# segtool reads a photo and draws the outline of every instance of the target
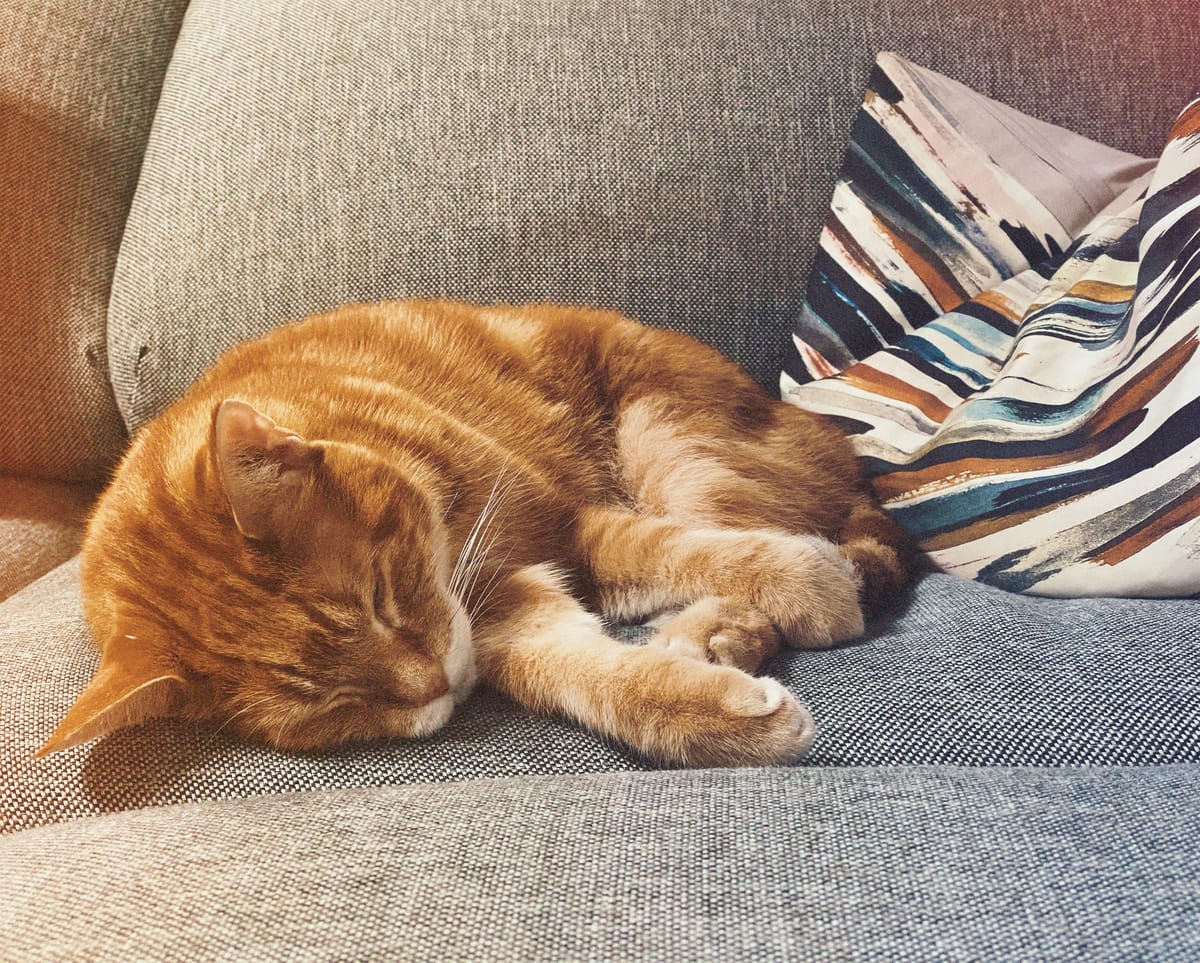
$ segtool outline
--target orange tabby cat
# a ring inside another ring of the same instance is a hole
[[[869,608],[901,591],[911,575],[913,556],[907,539],[863,492],[850,445],[824,420],[768,397],[740,368],[685,335],[648,328],[613,314],[553,306],[506,308],[407,302],[351,306],[286,327],[230,351],[177,402],[138,435],[91,519],[82,559],[84,605],[103,657],[95,677],[40,752],[51,752],[159,715],[205,720],[282,749],[312,749],[371,738],[427,735],[442,726],[479,677],[533,710],[566,716],[663,762],[710,765],[783,762],[797,757],[812,741],[812,718],[778,682],[750,674],[781,645],[827,646],[863,632],[862,598]],[[606,636],[598,616],[625,620],[667,614],[648,646],[624,645]]]

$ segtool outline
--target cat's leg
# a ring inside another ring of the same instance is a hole
[[[597,617],[584,609],[564,588],[551,566],[524,567],[507,577],[475,629],[475,644],[481,676],[491,685],[530,709],[569,717],[589,728],[628,745],[648,757],[662,762],[706,766],[771,764],[794,760],[810,745],[814,729],[810,714],[775,680],[755,678],[735,668],[676,656],[661,648],[626,645],[606,636]]]
[[[710,596],[701,599],[664,620],[648,644],[661,647],[672,653],[738,668],[746,672],[754,673],[763,661],[778,652],[781,642],[779,631],[764,613],[737,599]]]
[[[762,400],[761,423],[754,427],[738,426],[728,418],[727,407],[654,396],[628,404],[618,413],[616,437],[618,481],[627,497],[640,512],[699,528],[766,529],[828,537],[855,566],[860,577],[862,603],[870,614],[882,610],[897,599],[916,572],[918,554],[912,539],[886,514],[859,479],[860,470],[847,439],[819,417],[790,405]]]
[[[576,553],[586,568],[598,606],[607,618],[634,620],[691,604],[710,596],[734,600],[764,614],[778,629],[785,643],[799,647],[823,647],[860,636],[865,626],[858,596],[859,580],[853,564],[826,538],[769,531],[693,528],[664,518],[648,517],[620,509],[589,507],[581,512],[576,529]]]

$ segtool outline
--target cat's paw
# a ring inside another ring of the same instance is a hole
[[[773,679],[752,677],[736,669],[692,662],[693,670],[704,691],[703,706],[694,702],[688,707],[692,711],[677,715],[673,721],[672,755],[675,761],[694,766],[747,766],[781,764],[796,761],[811,745],[816,731],[811,714],[781,685]]]
[[[745,595],[754,607],[767,614],[790,646],[804,648],[823,648],[861,636],[865,625],[859,594],[860,582],[852,562],[840,553],[833,543],[816,536],[781,536],[764,536],[753,565],[744,577],[746,582]]]
[[[671,653],[740,669],[748,673],[756,671],[763,661],[778,651],[780,644],[779,632],[766,615],[742,603],[729,599],[710,597],[694,603],[666,621],[647,644],[662,648]]]

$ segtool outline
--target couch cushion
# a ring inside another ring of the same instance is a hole
[[[885,765],[895,763],[949,763],[963,765],[1107,765],[1200,762],[1200,601],[1110,599],[1068,600],[1021,596],[938,573],[925,577],[895,620],[878,623],[864,641],[823,652],[789,654],[769,669],[812,706],[819,733],[807,763],[830,765]]]
[[[827,651],[787,653],[766,667],[812,707],[819,735],[803,766],[874,766],[901,763],[950,763],[974,766],[1200,762],[1200,601],[1065,601],[1018,596],[938,574],[922,580],[903,612],[875,626],[862,642]],[[187,800],[258,795],[288,790],[647,768],[641,760],[564,722],[537,717],[489,692],[479,692],[432,739],[359,746],[324,755],[282,755],[183,723],[156,723],[37,761],[30,758],[84,686],[98,662],[80,617],[77,564],[71,561],[0,605],[0,760],[0,832],[87,815]],[[636,640],[645,631],[630,628],[625,637]]]
[[[484,4],[366,0],[360,3],[198,0],[191,4],[165,86],[114,282],[109,342],[114,384],[126,423],[134,430],[178,394],[223,348],[286,320],[346,301],[435,294],[479,301],[562,300],[615,308],[647,321],[685,329],[721,347],[773,388],[847,133],[869,67],[879,49],[895,49],[1026,111],[1132,151],[1156,151],[1178,105],[1191,93],[1200,37],[1185,29],[1187,0],[1142,6],[1137,17],[1114,17],[1106,0],[1011,0],[987,7],[940,0],[830,4],[721,2],[704,12],[635,0],[583,5],[571,0],[505,0]]]
[[[0,600],[4,599],[76,554],[82,537],[87,512],[96,493],[91,487],[0,476]]]
[[[125,434],[110,387],[105,334],[106,306],[124,220],[131,200],[160,85],[184,9],[186,0],[8,0],[0,8],[0,472],[68,479],[98,479],[120,454]]]
[[[1068,959],[1196,959],[1200,952],[1200,896],[1194,874],[1200,851],[1200,766],[1042,770],[923,768],[714,771],[511,779],[453,786],[391,787],[301,794],[157,809],[36,830],[0,840],[0,957],[26,960],[79,958],[512,960],[687,959],[765,960]]]

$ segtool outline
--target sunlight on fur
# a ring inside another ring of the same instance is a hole
[[[365,740],[426,736],[443,726],[479,679],[532,710],[568,718],[661,764],[746,765],[789,762],[808,749],[814,730],[810,714],[777,681],[753,675],[781,646],[827,646],[861,635],[865,613],[898,596],[913,574],[913,548],[867,494],[848,443],[829,422],[768,397],[739,367],[685,335],[645,327],[610,313],[552,306],[483,309],[463,304],[405,302],[350,306],[291,325],[228,351],[183,397],[138,434],[91,518],[82,558],[83,600],[102,659],[94,678],[38,754],[53,752],[156,717],[182,717],[283,750],[317,750]],[[625,645],[606,636],[600,619],[638,620],[663,615],[649,645]]]

